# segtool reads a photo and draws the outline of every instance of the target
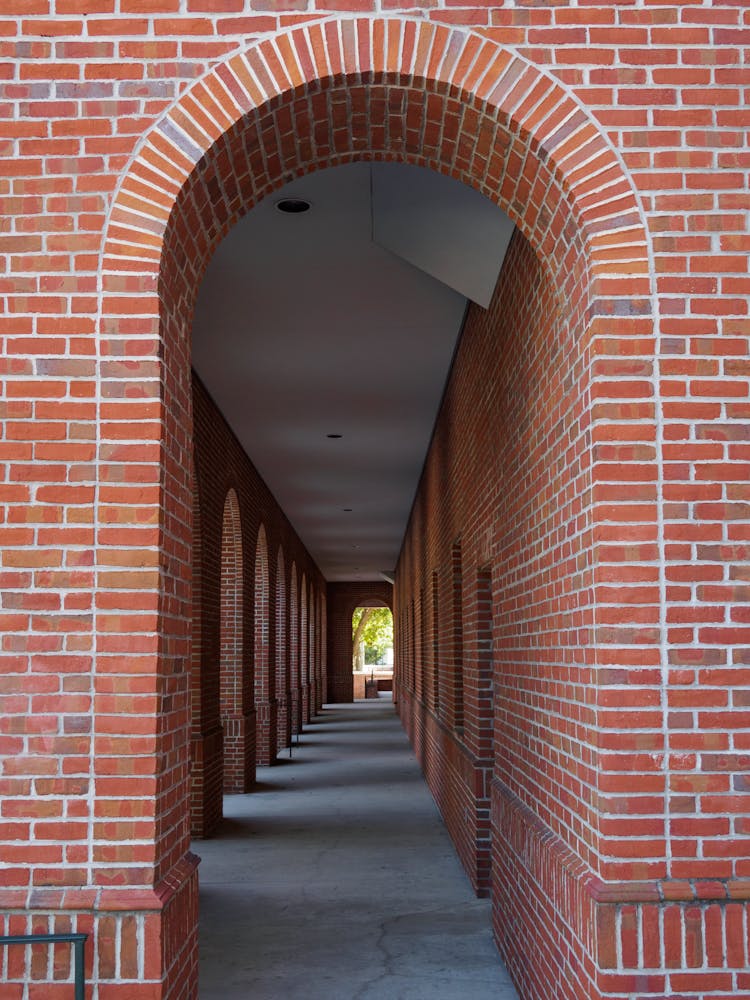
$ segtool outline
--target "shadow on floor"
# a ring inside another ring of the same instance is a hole
[[[225,821],[217,838],[194,845],[203,859],[200,869],[200,1000],[511,1000],[518,999],[491,940],[489,903],[475,899],[390,702],[372,700],[326,710],[313,723],[314,740],[307,744],[304,733],[289,765],[259,769],[257,789],[253,793],[225,797]]]

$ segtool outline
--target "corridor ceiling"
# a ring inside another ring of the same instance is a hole
[[[378,579],[395,565],[469,297],[484,306],[489,302],[513,228],[509,219],[487,199],[456,181],[415,166],[359,163],[314,173],[289,183],[250,211],[225,238],[212,259],[199,292],[193,330],[193,366],[328,581]],[[310,210],[286,215],[276,207],[282,199],[308,200]]]

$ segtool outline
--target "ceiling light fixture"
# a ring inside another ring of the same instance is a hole
[[[311,207],[311,203],[303,199],[295,198],[286,198],[278,201],[274,204],[277,210],[285,214],[301,214],[307,212]]]

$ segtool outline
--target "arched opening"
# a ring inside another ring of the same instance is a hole
[[[596,452],[597,430],[590,411],[598,357],[611,347],[610,319],[618,316],[618,342],[636,341],[649,312],[646,243],[633,193],[604,137],[559,84],[486,39],[411,21],[336,21],[304,27],[223,63],[208,81],[197,83],[147,140],[115,200],[105,257],[103,304],[105,327],[128,315],[132,301],[152,317],[157,374],[151,389],[163,412],[150,501],[163,527],[158,554],[165,582],[156,596],[164,636],[173,620],[186,617],[186,543],[178,528],[190,520],[182,448],[190,435],[188,399],[191,309],[204,268],[221,238],[247,210],[292,177],[351,161],[388,157],[454,176],[487,196],[514,220],[542,276],[565,391],[546,402],[577,449],[564,494],[575,536],[576,577],[565,579],[565,624],[555,629],[558,658],[533,679],[548,692],[549,676],[557,667],[569,671],[590,669],[596,595],[594,525],[606,519],[590,492],[603,471]],[[532,815],[598,876],[612,874],[591,782],[574,785],[572,768],[559,768],[566,800],[541,803],[512,761],[499,760],[493,775],[493,813],[509,885],[519,857],[542,858],[547,842],[528,817]],[[400,712],[417,745],[446,738],[422,703],[424,670],[416,661],[418,634],[424,634],[426,553],[405,552],[398,569],[396,603],[405,616],[408,639],[397,680]],[[589,766],[597,771],[598,735],[589,699],[592,683],[574,689],[573,681],[540,745],[545,752],[576,718],[576,747],[584,747]],[[300,726],[314,713],[315,608],[311,580],[302,572],[299,602]],[[506,664],[518,668],[514,697],[519,704],[529,695],[530,648],[519,639],[517,604],[511,594],[497,606]],[[455,735],[466,728],[469,671],[457,687],[454,654],[453,677],[440,682],[439,710]],[[161,820],[185,791],[173,793],[185,761],[164,755],[154,798],[155,830],[175,829]],[[161,884],[187,852],[184,834],[155,834],[153,884]],[[457,621],[456,594],[465,602],[477,552],[461,551],[463,584],[456,589],[455,557],[440,553],[447,563],[443,605]],[[186,697],[177,687],[174,699],[165,698],[155,721],[161,740],[184,724]],[[517,951],[522,918],[505,897],[495,903],[512,910],[496,923],[504,948]],[[180,650],[165,640],[154,652],[154,678],[178,675]],[[609,661],[627,663],[630,637],[616,631],[602,636]],[[648,393],[625,373],[617,397],[642,400]],[[127,356],[125,334],[102,339],[104,355]],[[529,431],[523,445],[537,447],[532,415],[520,406],[518,427]],[[460,849],[466,864],[476,845],[465,838]],[[525,856],[513,829],[531,838]],[[544,885],[544,860],[529,878]],[[129,270],[127,296],[120,295],[122,271]],[[626,538],[625,518],[611,529]],[[267,696],[270,711],[273,681],[269,673]],[[130,405],[119,419],[133,421]],[[467,763],[468,788],[476,775]],[[519,880],[514,898],[525,898]]]
[[[358,606],[354,611],[352,617],[352,650],[353,696],[355,700],[374,698],[393,691],[394,633],[393,613],[386,605],[374,605]]]

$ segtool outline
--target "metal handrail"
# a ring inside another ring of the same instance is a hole
[[[0,936],[0,945],[46,943],[64,943],[68,942],[73,944],[74,958],[74,978],[75,1000],[85,1000],[85,943],[88,937],[87,933],[60,933],[58,934],[35,934]]]

